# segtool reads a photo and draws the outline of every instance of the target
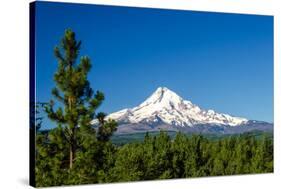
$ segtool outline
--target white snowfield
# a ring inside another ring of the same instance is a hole
[[[159,87],[153,94],[142,103],[138,106],[130,109],[125,109],[108,115],[106,119],[112,118],[118,122],[133,123],[149,123],[161,121],[167,124],[177,126],[183,127],[188,126],[190,127],[202,124],[220,125],[237,126],[243,124],[245,124],[248,120],[244,118],[237,117],[233,117],[227,114],[218,113],[213,110],[204,110],[199,107],[191,102],[183,99],[174,92],[165,87]],[[95,120],[92,122],[95,123]]]

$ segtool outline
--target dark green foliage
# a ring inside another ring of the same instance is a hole
[[[71,178],[59,169],[52,169],[52,161],[46,166],[45,170],[52,170],[54,175],[60,174],[55,183],[58,183],[59,179],[64,177],[63,184],[75,184],[98,183],[150,180],[177,178],[184,178],[208,176],[230,175],[260,173],[269,173],[273,172],[273,142],[272,138],[265,135],[258,138],[249,134],[245,134],[223,138],[219,140],[211,140],[199,135],[187,136],[179,132],[172,140],[166,132],[161,131],[159,134],[154,136],[147,133],[142,142],[137,142],[129,143],[119,147],[111,144],[110,142],[101,142],[97,141],[89,146],[85,146],[85,153],[77,152],[77,159],[73,168]],[[46,175],[53,180],[52,175]],[[62,158],[59,162],[63,162]],[[49,172],[42,172],[46,174]]]
[[[137,142],[141,142],[143,141],[146,134],[145,132],[139,132],[135,133],[119,134],[115,133],[111,138],[112,143],[117,145],[120,146],[128,143]],[[222,139],[228,138],[230,137],[239,136],[239,134],[204,134],[204,138],[205,138],[211,141],[218,141]],[[257,139],[260,139],[265,136],[269,137],[273,137],[273,133],[271,132],[255,131],[251,131],[251,136],[252,136]],[[173,141],[174,140],[178,132],[174,131],[165,131],[170,137]],[[151,136],[155,136],[159,134],[159,131],[150,131],[149,134]],[[192,137],[192,133],[181,133],[184,135],[188,137]]]
[[[113,134],[117,129],[117,123],[113,120],[109,120],[105,121],[104,118],[107,115],[101,112],[96,115],[98,116],[96,116],[99,121],[100,126],[98,130],[97,137],[98,140],[101,141],[107,142]]]
[[[146,134],[143,142],[135,142],[119,147],[117,150],[115,163],[108,176],[110,182],[145,180],[177,178],[194,177],[209,176],[228,175],[258,173],[266,173],[273,172],[273,147],[272,138],[267,137],[257,138],[249,134],[245,134],[227,137],[219,140],[210,140],[200,135],[195,135],[188,137],[181,133],[177,133],[175,139],[171,140],[166,132],[160,132],[159,136],[151,136]]]
[[[113,161],[112,157],[115,152],[115,147],[111,144],[109,140],[118,125],[114,120],[104,120],[106,114],[102,113],[96,114],[96,110],[101,104],[104,99],[104,94],[99,91],[94,92],[89,83],[87,76],[91,68],[90,59],[85,56],[80,58],[79,64],[77,61],[81,44],[81,42],[76,42],[75,33],[70,30],[66,30],[65,34],[59,46],[53,50],[58,62],[58,68],[54,75],[55,88],[51,91],[55,99],[44,105],[45,111],[50,119],[56,123],[57,127],[46,133],[38,132],[36,138],[36,186],[48,186],[74,184],[82,184],[106,181],[105,176]],[[96,118],[100,124],[95,128],[91,125],[91,121]],[[40,126],[42,120],[36,120]]]
[[[47,113],[49,118],[62,126],[64,130],[63,132],[65,140],[68,142],[70,154],[69,157],[69,167],[72,168],[78,146],[77,134],[79,126],[84,130],[89,130],[91,126],[90,122],[94,117],[96,109],[98,108],[104,99],[104,95],[98,91],[94,93],[87,79],[87,75],[91,67],[90,59],[85,56],[80,58],[80,64],[76,63],[81,45],[81,41],[77,42],[75,37],[75,33],[70,30],[66,30],[65,35],[62,40],[60,46],[56,47],[54,51],[56,57],[58,61],[58,68],[54,76],[54,80],[57,86],[51,91],[56,100],[62,104],[63,106],[54,110],[54,101],[50,100],[49,106],[44,107]]]

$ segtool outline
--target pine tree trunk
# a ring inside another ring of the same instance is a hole
[[[71,134],[72,132],[72,135],[70,141],[70,152],[69,156],[70,156],[69,168],[72,169],[74,160],[75,159],[76,145],[75,129],[75,126],[72,130]]]
[[[69,168],[72,169],[74,160],[75,158],[75,148],[73,144],[71,144],[70,147],[70,157]]]
[[[74,156],[74,152],[75,154],[74,149],[74,139],[73,141],[74,135],[74,127],[72,130],[71,136],[72,134],[70,141],[70,147],[69,162],[69,167],[71,170],[73,166]],[[70,96],[68,99],[69,110],[70,109],[71,111],[72,107],[72,100]]]
[[[69,168],[72,169],[73,165],[73,157],[72,144],[70,147],[70,157]]]

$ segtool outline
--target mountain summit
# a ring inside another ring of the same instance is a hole
[[[196,105],[189,101],[185,100],[178,95],[174,92],[165,87],[158,87],[155,92],[142,103],[138,106],[133,108],[127,109],[122,110],[111,114],[106,117],[116,120],[119,124],[140,124],[155,125],[159,124],[168,126],[173,127],[194,127],[198,125],[205,125],[228,126],[239,126],[248,122],[248,120],[244,118],[236,117],[231,116],[227,114],[218,113],[213,110],[206,110],[202,109]]]

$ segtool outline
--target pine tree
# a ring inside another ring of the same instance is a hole
[[[90,122],[94,118],[96,109],[99,107],[104,99],[103,93],[99,91],[94,92],[89,83],[87,76],[91,68],[91,63],[89,57],[85,56],[81,56],[79,64],[77,61],[81,45],[81,41],[77,41],[75,37],[75,33],[69,29],[67,29],[63,38],[59,46],[55,47],[54,52],[58,62],[58,69],[54,75],[54,79],[56,86],[52,91],[52,95],[56,98],[58,108],[55,111],[55,103],[52,99],[49,104],[45,109],[50,119],[54,121],[63,128],[64,137],[67,142],[69,151],[69,168],[71,169],[75,160],[75,156],[78,146],[78,132],[79,128],[83,130],[89,130],[91,126]],[[111,131],[115,129],[110,129]]]
[[[187,159],[188,153],[187,154],[188,149],[187,142],[188,144],[188,140],[187,137],[183,134],[179,132],[180,133],[177,133],[175,138],[172,144],[173,156],[172,162],[173,168],[173,172],[174,178],[184,178],[185,166],[185,159]]]

